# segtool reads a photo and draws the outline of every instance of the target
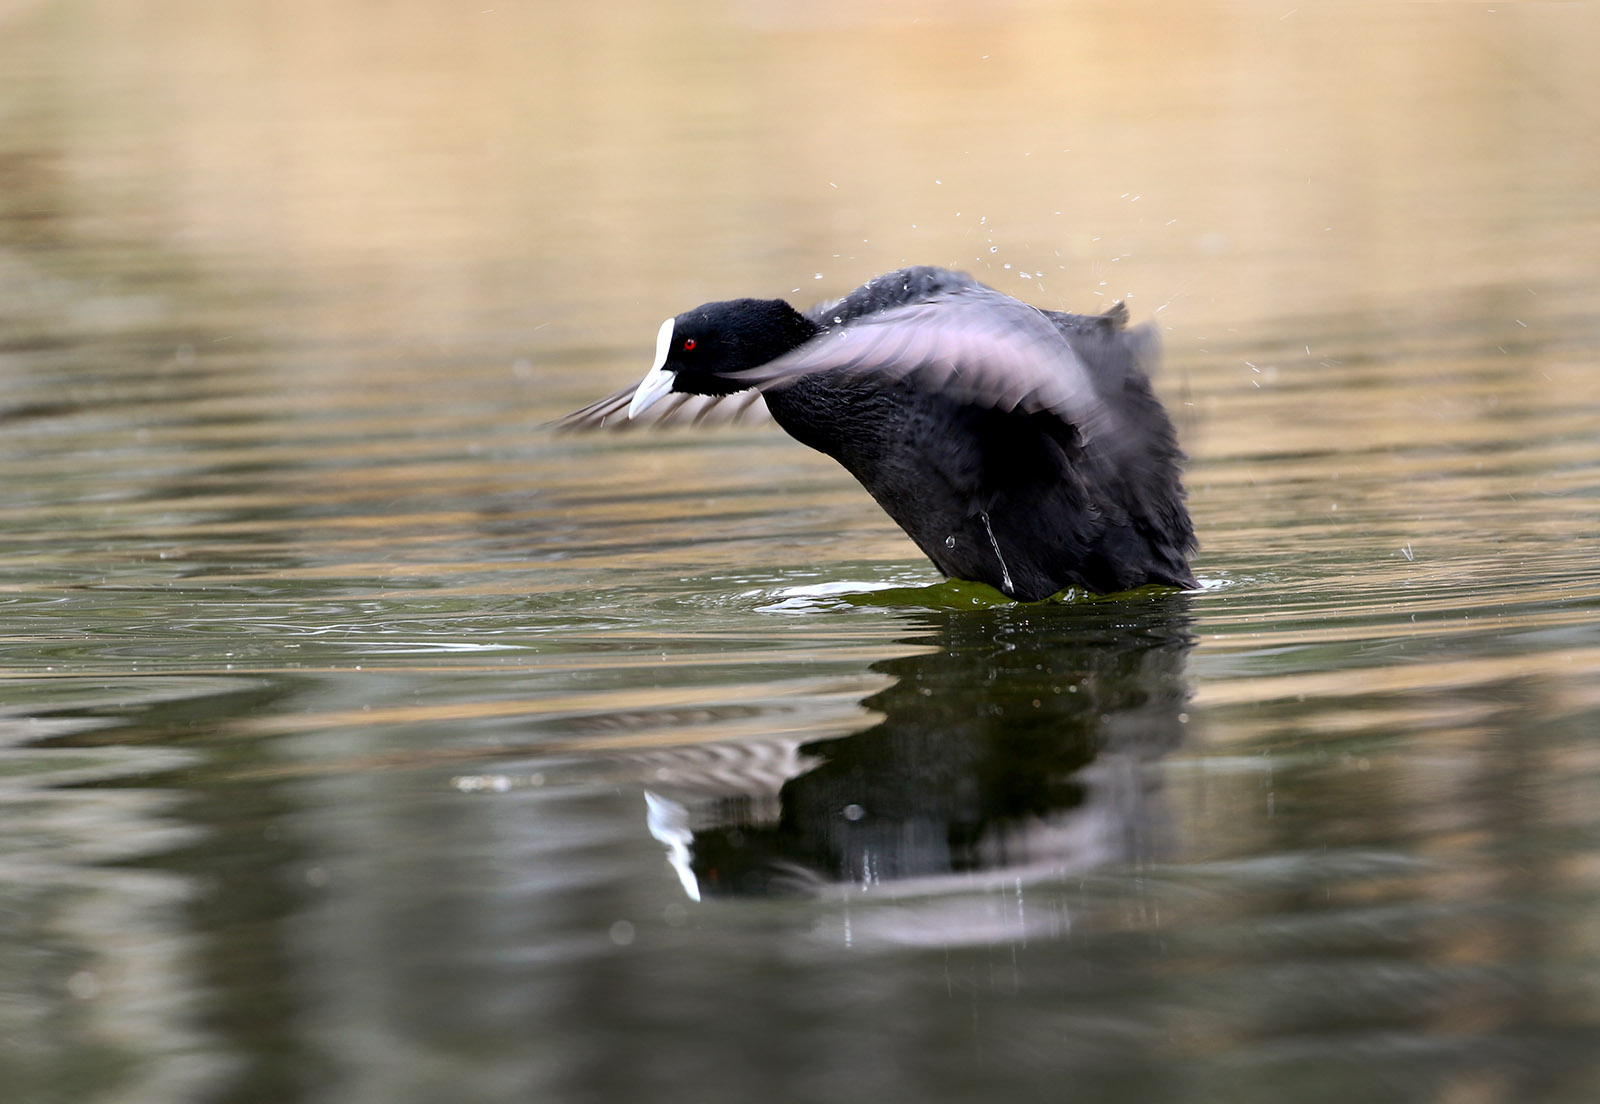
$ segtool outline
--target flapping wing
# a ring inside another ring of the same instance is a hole
[[[559,431],[621,430],[645,427],[730,424],[735,423],[756,424],[772,420],[759,391],[749,390],[722,396],[671,394],[630,419],[628,409],[638,385],[634,383],[551,424]]]
[[[715,424],[771,420],[760,392],[808,376],[840,372],[892,382],[909,379],[915,386],[963,402],[1004,411],[1046,412],[1075,427],[1081,439],[1114,438],[1123,421],[1117,393],[1130,373],[1139,373],[1155,355],[1155,334],[1145,328],[1125,329],[1126,309],[1119,303],[1101,317],[1047,313],[980,285],[970,284],[940,291],[924,299],[857,317],[774,360],[736,375],[750,388],[726,396],[668,395],[631,419],[627,412],[638,385],[627,387],[553,423],[558,430],[620,429],[641,426]]]
[[[1071,341],[1044,312],[987,288],[973,287],[884,311],[827,332],[790,353],[757,368],[740,373],[738,377],[765,391],[804,376],[837,373],[912,381],[913,385],[963,402],[1004,411],[1047,412],[1076,427],[1086,441],[1116,429],[1117,416],[1096,388],[1098,360],[1097,342],[1125,342],[1114,323],[1106,326],[1104,338]]]

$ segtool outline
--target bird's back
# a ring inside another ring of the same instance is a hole
[[[877,276],[840,299],[825,302],[807,311],[806,315],[825,329],[832,329],[905,305],[928,301],[939,296],[964,291],[988,291],[967,274],[935,266],[924,265],[905,268]]]

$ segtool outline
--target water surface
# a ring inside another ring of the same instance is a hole
[[[798,15],[775,5],[216,5],[77,1],[0,6],[0,984],[0,1096],[25,1102],[673,1100],[1588,1101],[1600,1092],[1600,753],[1600,205],[1594,8],[1563,4],[818,5]],[[1160,387],[1188,448],[1202,590],[1018,607],[940,580],[852,479],[772,429],[555,437],[542,423],[643,373],[658,320],[709,297],[786,294],[805,304],[911,262],[951,263],[1043,306],[1090,311],[1123,297],[1166,341]]]

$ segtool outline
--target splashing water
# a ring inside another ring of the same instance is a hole
[[[990,541],[1002,568],[1002,575],[1003,589],[1009,593],[1014,589],[1013,582],[996,538],[993,532],[989,517],[986,511],[980,511]]]

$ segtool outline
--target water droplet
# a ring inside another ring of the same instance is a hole
[[[861,805],[852,803],[845,806],[843,810],[843,814],[846,819],[853,822],[861,820],[865,815],[865,811]]]
[[[948,535],[945,541],[945,545],[947,549],[953,549],[956,544],[956,539],[954,535]]]

